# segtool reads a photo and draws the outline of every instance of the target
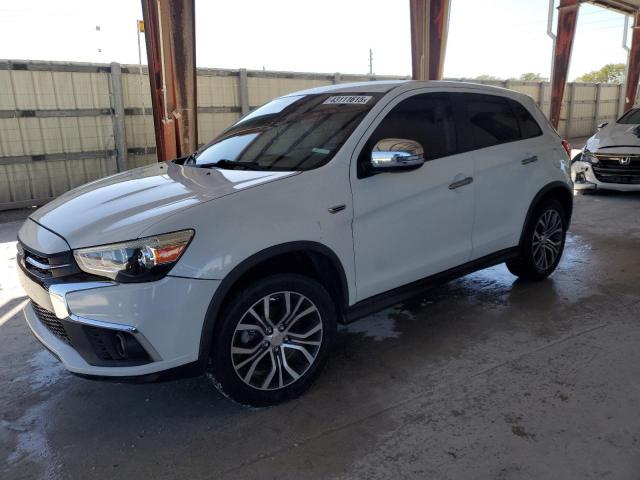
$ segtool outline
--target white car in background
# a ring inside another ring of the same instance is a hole
[[[602,189],[624,191],[640,191],[640,108],[633,108],[616,121],[599,125],[597,133],[588,139],[582,153],[577,156],[572,164],[572,177],[575,189],[581,191]]]

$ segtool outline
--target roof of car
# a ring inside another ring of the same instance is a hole
[[[461,88],[471,88],[493,92],[505,92],[504,88],[487,85],[468,82],[444,81],[437,81],[433,80],[427,81],[401,80],[386,80],[384,81],[370,81],[338,84],[330,85],[308,89],[290,93],[286,96],[333,93],[337,94],[344,93],[385,93],[395,89],[409,90],[418,87],[450,89]]]

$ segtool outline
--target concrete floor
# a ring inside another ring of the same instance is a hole
[[[326,372],[305,396],[282,406],[257,410],[245,409],[219,396],[206,378],[139,385],[94,382],[70,376],[32,337],[16,309],[25,299],[13,276],[14,239],[19,222],[0,224],[0,479],[45,478],[150,478],[159,479],[282,478],[585,479],[593,478],[638,479],[640,462],[640,195],[599,194],[576,197],[575,215],[564,258],[553,277],[539,284],[520,284],[501,265],[457,280],[418,298],[343,328]]]

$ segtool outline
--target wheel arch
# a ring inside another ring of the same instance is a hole
[[[208,307],[202,330],[199,349],[199,362],[202,367],[206,366],[216,326],[217,320],[232,292],[250,282],[273,273],[301,273],[309,275],[322,283],[336,303],[338,318],[343,318],[349,303],[349,287],[342,263],[336,254],[327,246],[317,242],[309,241],[295,241],[269,247],[248,257],[237,265],[224,277],[216,291]]]
[[[528,210],[522,227],[520,239],[520,244],[522,244],[525,232],[533,213],[540,204],[548,199],[557,199],[564,206],[567,217],[567,228],[570,223],[573,211],[573,193],[570,187],[564,182],[560,181],[556,181],[548,184],[537,193],[531,203]]]

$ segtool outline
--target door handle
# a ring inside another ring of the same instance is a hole
[[[534,155],[521,160],[521,164],[524,165],[526,165],[537,161],[538,159],[537,155]]]
[[[466,178],[456,181],[450,184],[448,188],[452,190],[471,184],[473,182],[473,178],[471,177],[466,177]]]

